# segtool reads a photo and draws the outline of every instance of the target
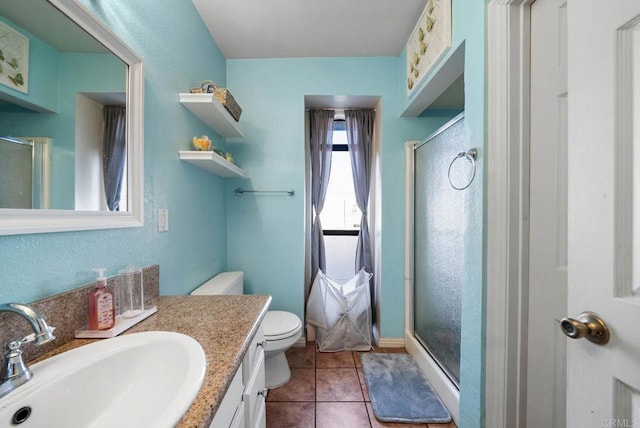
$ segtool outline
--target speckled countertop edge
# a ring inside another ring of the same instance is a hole
[[[271,296],[240,295],[242,296],[160,296],[151,303],[158,305],[158,312],[123,333],[128,334],[147,331],[170,331],[182,333],[191,336],[199,342],[205,351],[207,362],[203,383],[194,401],[177,426],[182,427],[209,427],[224,395],[242,361],[248,347],[265,315],[271,300]],[[74,348],[94,342],[101,339],[75,339],[47,353],[32,362],[37,362]]]

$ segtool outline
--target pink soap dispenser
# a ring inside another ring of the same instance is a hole
[[[96,289],[89,294],[88,309],[88,330],[108,330],[115,326],[115,300],[113,291],[107,285],[107,278],[103,275],[107,268],[96,268],[92,271],[99,273],[96,282]]]

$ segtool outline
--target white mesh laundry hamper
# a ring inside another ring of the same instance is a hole
[[[366,351],[371,349],[372,335],[370,293],[369,279],[373,276],[362,268],[355,276],[343,284],[338,283],[319,270],[312,286],[307,304],[307,322],[315,326],[316,332],[316,345],[319,351],[323,352],[354,351]]]

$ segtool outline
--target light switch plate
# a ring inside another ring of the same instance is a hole
[[[168,209],[158,209],[158,232],[167,232],[169,229],[169,216]]]

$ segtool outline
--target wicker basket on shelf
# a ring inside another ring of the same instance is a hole
[[[228,89],[215,86],[214,89],[214,95],[216,98],[225,108],[237,122],[239,121],[242,111],[241,107],[239,106],[234,98]]]
[[[233,97],[228,89],[219,87],[215,82],[208,80],[202,82],[200,87],[191,88],[191,93],[213,93],[216,98],[225,108],[238,123],[242,112],[241,108]]]

